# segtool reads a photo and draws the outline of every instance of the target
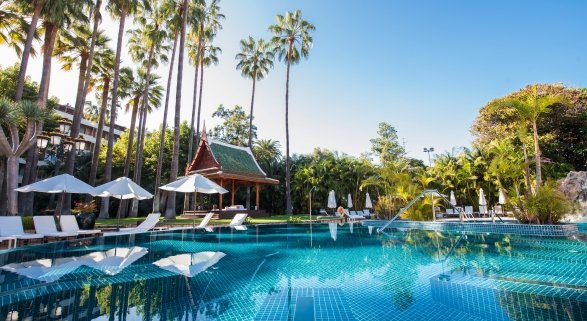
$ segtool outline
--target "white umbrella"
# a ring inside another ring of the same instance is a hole
[[[215,183],[209,179],[199,174],[193,174],[179,179],[173,182],[160,187],[159,188],[164,190],[180,192],[189,193],[194,192],[210,194],[220,193],[221,194],[227,193],[228,191],[219,185]]]
[[[348,208],[352,208],[353,206],[352,198],[350,192],[348,195],[347,204]]]
[[[369,194],[367,191],[366,195],[365,204],[365,208],[370,209],[372,208],[372,202]]]
[[[141,200],[148,199],[153,197],[153,195],[138,185],[130,179],[126,177],[121,177],[113,181],[106,183],[95,188],[94,196],[103,197],[114,197],[120,199],[134,199]]]
[[[32,192],[55,193],[71,193],[94,194],[94,188],[91,186],[69,174],[63,174],[49,178],[15,189],[15,191],[24,192]]]
[[[130,179],[126,177],[121,177],[113,181],[106,183],[95,188],[94,196],[103,197],[114,197],[120,199],[134,199],[141,200],[148,199],[153,197],[153,195],[138,185]],[[118,222],[120,219],[120,215],[121,211],[118,211]],[[116,224],[119,225],[119,222]]]
[[[450,193],[450,201],[451,205],[456,206],[457,204],[456,198],[454,193],[455,192],[451,190]]]
[[[479,191],[479,205],[482,206],[487,206],[487,202],[485,197],[484,192],[482,188],[480,188]]]
[[[502,205],[506,204],[506,196],[504,191],[501,187],[499,191],[498,203]]]
[[[33,279],[45,282],[51,282],[56,281],[63,276],[72,272],[85,263],[84,260],[79,260],[76,258],[60,258],[58,259],[40,259],[19,263],[13,263],[2,266],[1,269],[8,271]]]
[[[335,195],[334,189],[329,192],[328,198],[328,202],[327,207],[330,208],[336,208],[337,206]]]
[[[115,248],[105,251],[93,252],[81,257],[87,259],[87,265],[99,270],[109,275],[115,275],[119,273],[124,269],[148,253],[148,249],[138,246],[134,246],[129,248]]]
[[[328,223],[329,227],[330,234],[331,238],[335,241],[337,240],[337,223],[330,222],[332,223]]]
[[[215,264],[227,254],[220,252],[205,251],[196,253],[182,254],[167,257],[152,263],[163,269],[189,277],[192,277],[206,270]]]

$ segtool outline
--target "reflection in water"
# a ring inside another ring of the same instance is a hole
[[[357,320],[419,320],[423,318],[442,320],[547,320],[551,319],[580,320],[582,311],[586,311],[584,286],[587,276],[584,267],[587,254],[587,246],[581,242],[563,239],[533,239],[504,235],[469,234],[463,235],[424,231],[391,231],[385,234],[373,233],[359,224],[348,230],[334,223],[307,225],[260,226],[246,231],[232,231],[228,228],[217,228],[218,232],[194,231],[175,231],[138,235],[134,237],[96,239],[86,245],[70,242],[32,247],[27,251],[13,251],[0,256],[3,265],[33,261],[45,268],[52,268],[68,259],[91,260],[52,282],[44,282],[3,270],[0,274],[0,320],[93,320],[212,320],[255,319],[261,310],[283,309],[285,318],[294,318],[296,292],[311,296],[326,293],[323,297],[314,297],[315,309],[340,304]],[[109,267],[98,271],[99,262]],[[575,290],[575,296],[560,296]]]
[[[155,265],[163,269],[189,277],[192,277],[206,270],[217,263],[222,258],[227,254],[220,252],[205,251],[191,254],[180,254],[161,259],[152,263]]]

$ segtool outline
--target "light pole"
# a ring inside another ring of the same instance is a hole
[[[429,147],[431,148],[425,148],[422,150],[426,153],[428,153],[429,163],[430,168],[431,166],[431,158],[430,153],[433,152],[434,152],[434,147]]]
[[[429,163],[429,167],[431,167],[431,158],[430,153],[433,152],[434,152],[434,147],[425,148],[422,150],[426,153],[428,153]],[[434,197],[432,193],[430,193],[431,199],[432,216],[432,220],[435,221],[435,216],[434,201]]]

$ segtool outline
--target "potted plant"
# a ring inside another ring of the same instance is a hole
[[[75,202],[72,211],[76,216],[76,220],[80,229],[85,230],[89,230],[94,229],[95,222],[97,217],[95,213],[97,208],[95,202],[96,201],[92,201],[88,203],[79,202]]]

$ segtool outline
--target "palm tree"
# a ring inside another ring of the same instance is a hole
[[[211,44],[207,44],[203,42],[203,46],[200,54],[199,63],[198,61],[200,72],[200,80],[198,109],[196,123],[196,131],[199,136],[200,124],[200,117],[201,113],[202,97],[204,81],[204,67],[208,67],[212,65],[217,65],[219,61],[218,58],[222,51],[221,48],[215,46]],[[188,156],[188,160],[191,160],[192,155],[191,152]],[[190,58],[196,58],[195,56]]]
[[[269,48],[268,44],[262,39],[256,40],[250,36],[246,39],[241,40],[241,52],[237,54],[235,58],[238,62],[236,68],[241,70],[242,76],[253,80],[250,111],[249,130],[249,137],[248,146],[252,148],[252,131],[253,111],[256,81],[264,79],[267,76],[269,69],[273,67],[274,53]]]
[[[84,105],[84,110],[83,114],[84,118],[85,119],[94,123],[98,123],[100,116],[100,107],[96,104],[95,104],[91,101],[86,101]]]
[[[312,24],[302,19],[302,14],[299,9],[294,12],[286,12],[285,16],[281,15],[276,15],[276,24],[269,27],[269,31],[273,33],[272,43],[275,47],[276,53],[280,61],[285,61],[287,65],[286,78],[285,111],[286,143],[286,213],[292,215],[291,188],[291,176],[289,144],[289,123],[288,119],[289,113],[289,90],[290,68],[292,63],[295,64],[300,62],[301,58],[308,58],[310,48],[312,45],[312,38],[309,34],[316,29]]]
[[[0,0],[0,45],[6,45],[13,49],[18,56],[22,58],[23,49],[22,47],[26,41],[23,35],[27,33],[29,29],[29,25],[21,14],[17,11],[18,7],[15,3],[5,0]]]
[[[104,172],[104,179],[109,182],[112,178],[112,154],[114,143],[114,133],[113,133],[116,116],[116,107],[118,103],[120,70],[120,60],[122,49],[122,41],[125,27],[125,23],[127,16],[138,13],[144,10],[148,10],[149,1],[139,0],[112,0],[107,7],[111,13],[119,18],[119,27],[117,41],[117,46],[114,67],[114,75],[112,93],[112,97],[110,121],[110,127],[108,139],[108,143],[106,160],[106,164]],[[103,198],[102,201],[99,217],[102,218],[107,218],[109,209],[109,198]]]
[[[20,67],[15,96],[15,101],[20,101],[23,94],[27,68],[28,64],[28,60],[31,55],[35,56],[35,51],[32,45],[33,41],[38,37],[36,32],[38,21],[41,15],[46,0],[35,0],[31,1],[27,0],[19,0],[14,3],[22,8],[28,8],[29,2],[32,6],[32,11],[31,20],[26,34],[27,34],[23,50],[22,51]]]
[[[196,1],[192,7],[192,13],[191,15],[196,23],[193,27],[191,35],[193,42],[189,48],[190,60],[195,67],[193,100],[189,139],[188,144],[188,165],[191,161],[193,155],[192,151],[194,142],[194,121],[196,121],[196,134],[199,135],[200,121],[200,112],[201,108],[203,72],[202,59],[206,45],[206,42],[211,42],[215,36],[218,30],[222,29],[221,21],[226,17],[220,13],[219,0],[212,0],[210,5],[206,5],[205,1]],[[200,81],[199,100],[198,97],[198,76]],[[197,122],[195,118],[196,107],[198,109]]]
[[[165,95],[165,100],[162,124],[159,140],[159,150],[157,164],[155,183],[154,187],[155,191],[153,206],[154,212],[160,212],[160,201],[161,193],[158,188],[161,183],[161,176],[164,152],[164,144],[167,125],[167,121],[169,101],[174,64],[179,33],[181,26],[181,6],[176,3],[175,0],[165,0],[163,7],[167,13],[168,19],[166,23],[166,26],[168,30],[168,36],[172,34],[172,43],[173,41],[171,60],[169,66]]]
[[[542,115],[549,112],[551,107],[556,104],[565,104],[565,100],[563,96],[545,94],[539,93],[538,86],[534,85],[526,89],[527,92],[522,96],[518,98],[507,98],[498,103],[497,106],[510,107],[514,108],[517,112],[522,122],[530,125],[532,128],[534,144],[535,169],[536,173],[535,192],[538,192],[542,182],[541,157],[541,152],[539,142],[538,125],[537,127],[538,120]]]
[[[83,117],[83,106],[82,101],[85,100],[84,93],[84,87],[86,90],[90,84],[85,85],[87,68],[91,68],[90,59],[103,59],[102,54],[107,54],[111,51],[107,46],[110,39],[104,35],[104,31],[97,31],[94,36],[86,24],[75,24],[70,28],[70,32],[62,34],[57,42],[54,54],[57,56],[62,63],[62,69],[67,71],[72,69],[76,64],[79,71],[78,78],[77,92],[73,120],[70,131],[70,135],[71,139],[79,137],[80,131],[81,121]],[[69,153],[65,165],[65,173],[72,175],[74,174],[76,152],[74,147]],[[69,214],[71,206],[71,194],[64,194],[63,206],[61,210],[62,214]],[[87,40],[94,37],[94,48]]]
[[[10,101],[5,98],[0,98],[0,155],[6,156],[6,174],[8,215],[18,215],[17,193],[14,189],[18,187],[18,158],[28,149],[36,143],[36,133],[38,128],[42,126],[42,122],[45,116],[44,110],[34,103],[30,101],[24,101],[17,103]],[[19,124],[26,123],[24,135],[20,138],[19,134]],[[4,132],[4,128],[8,129],[10,140],[6,137]]]
[[[174,131],[172,157],[170,168],[170,181],[174,181],[177,177],[179,168],[179,155],[180,133],[181,94],[182,88],[183,67],[185,44],[188,7],[188,0],[183,0],[181,11],[181,17],[182,17],[180,33],[180,42],[178,60],[178,72],[176,84],[175,110],[174,125]],[[168,197],[165,214],[166,218],[171,219],[175,218],[175,193],[171,192]]]

